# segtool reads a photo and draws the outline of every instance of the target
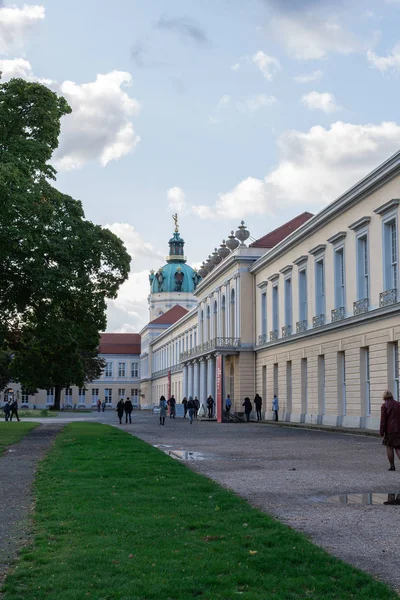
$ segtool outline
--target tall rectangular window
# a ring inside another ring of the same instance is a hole
[[[111,378],[113,373],[112,374],[113,368],[112,370],[113,364],[112,362],[106,362],[106,364],[104,372],[104,376],[108,378]]]
[[[279,300],[278,285],[274,285],[272,289],[272,299],[273,321],[273,330],[279,330]]]
[[[369,347],[364,347],[360,349],[360,364],[361,386],[361,396],[362,394],[364,412],[365,416],[370,416],[371,412],[370,382],[370,364]]]
[[[284,297],[285,305],[285,325],[291,328],[292,326],[292,281],[290,277],[289,277],[284,280],[285,298]]]
[[[92,388],[92,405],[96,404],[99,398],[99,389],[97,388]]]
[[[301,358],[301,398],[302,414],[307,414],[308,410],[308,371],[307,358]]]
[[[286,399],[287,401],[286,412],[290,414],[292,411],[292,363],[291,361],[287,361],[286,366]]]
[[[357,238],[357,292],[358,300],[369,298],[369,259],[368,236],[366,234]]]
[[[395,219],[394,219],[384,224],[384,280],[385,290],[397,289],[398,281],[398,263],[397,234],[397,224]]]
[[[134,406],[138,406],[139,402],[139,389],[137,388],[132,388],[131,391],[131,399],[132,403]]]
[[[346,375],[345,354],[344,350],[337,353],[338,362],[337,366],[338,374],[338,393],[340,405],[339,404],[338,411],[340,415],[346,415]]]
[[[137,362],[132,362],[131,365],[131,378],[138,378],[139,374],[139,363]]]
[[[335,308],[345,307],[345,277],[344,254],[344,248],[339,249],[335,250],[334,257],[334,266],[335,288]]]
[[[399,379],[399,362],[398,341],[388,343],[388,386],[389,390],[393,393],[394,398],[399,401],[400,400]]]
[[[316,287],[315,285],[316,293],[316,314],[318,315],[325,314],[325,281],[324,262],[324,258],[315,261],[315,279]]]
[[[318,411],[321,416],[325,414],[325,355],[319,355],[318,358]]]
[[[54,388],[51,388],[46,390],[46,404],[48,405],[52,405],[54,402]]]
[[[261,333],[263,336],[267,335],[267,295],[266,291],[263,291],[261,295]]]
[[[119,362],[118,365],[118,377],[125,377],[126,375],[126,363],[124,362]]]
[[[68,405],[72,405],[72,388],[66,388],[65,391],[65,404]]]
[[[105,396],[105,403],[108,404],[112,404],[112,388],[105,388],[104,392]]]
[[[125,389],[120,389],[122,388],[118,389],[118,397],[119,399],[123,399],[124,401],[125,397]]]
[[[267,397],[267,368],[265,364],[263,367],[262,365],[262,397],[264,402],[264,406],[266,405]]]
[[[274,394],[278,396],[279,399],[278,392],[278,372],[279,374],[278,367],[278,363],[274,363],[273,368],[273,382]]]
[[[21,403],[24,404],[28,404],[29,402],[29,392],[23,388],[22,387],[21,394]]]
[[[78,400],[80,404],[84,404],[86,399],[86,389],[84,388],[79,388],[78,391]]]
[[[307,321],[308,317],[307,296],[307,273],[306,269],[302,269],[304,270],[299,271],[299,321]]]

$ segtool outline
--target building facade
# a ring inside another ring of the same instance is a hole
[[[203,405],[209,394],[216,397],[218,376],[222,379],[222,395],[230,394],[235,412],[242,412],[243,397],[259,393],[263,399],[263,408],[267,418],[272,416],[272,397],[277,393],[282,415],[285,421],[377,429],[382,393],[389,388],[400,401],[399,370],[400,308],[398,288],[398,226],[400,198],[400,153],[397,153],[316,215],[305,213],[248,246],[244,245],[249,234],[244,225],[199,268],[201,278],[193,292],[197,305],[164,331],[149,344],[151,356],[149,364],[146,405],[157,403],[160,395],[174,394],[180,402],[184,396],[198,396]]]

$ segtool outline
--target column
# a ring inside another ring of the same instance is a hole
[[[194,369],[193,362],[190,362],[188,366],[188,377],[187,375],[188,384],[187,397],[192,396],[193,398],[193,373]]]
[[[204,357],[199,359],[200,371],[199,394],[198,399],[199,397],[200,405],[206,406],[207,382],[207,376],[206,361]]]
[[[198,399],[200,399],[200,364],[198,360],[194,361],[194,369],[193,382],[194,380],[193,387],[193,397],[197,396]]]
[[[215,392],[216,388],[215,381],[215,357],[211,355],[207,357],[207,398],[210,394],[215,401]]]
[[[183,367],[183,397],[188,397],[188,366],[185,364]]]

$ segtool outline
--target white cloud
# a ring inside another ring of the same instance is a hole
[[[278,145],[280,156],[279,164],[263,180],[249,177],[237,185],[228,193],[220,194],[214,206],[201,205],[193,207],[193,211],[201,218],[225,219],[235,217],[241,218],[248,215],[277,214],[279,210],[289,207],[294,207],[298,210],[318,210],[345,191],[381,162],[400,148],[400,126],[393,122],[384,122],[380,124],[355,125],[338,121],[326,129],[320,126],[313,127],[307,132],[292,130],[286,132],[280,137]]]
[[[238,62],[230,66],[231,70],[232,70],[236,72],[240,69],[241,65],[240,62]]]
[[[109,331],[130,332],[138,332],[148,321],[148,317],[147,298],[150,292],[149,275],[149,270],[144,270],[136,273],[131,273],[128,280],[120,287],[117,298],[108,302],[107,319],[107,328]]]
[[[279,61],[275,58],[266,54],[261,50],[260,50],[251,57],[251,62],[258,67],[264,77],[269,81],[271,81],[274,75],[279,71],[281,67]]]
[[[270,106],[277,103],[277,99],[273,96],[268,96],[264,94],[259,94],[257,95],[250,96],[241,101],[236,104],[237,108],[240,112],[254,112],[258,110],[263,107]]]
[[[318,14],[318,12],[311,11],[308,13],[280,15],[273,18],[268,29],[274,35],[279,36],[279,40],[284,44],[289,55],[299,60],[324,59],[330,51],[346,55],[360,49],[360,45],[352,33],[346,30],[336,18]]]
[[[113,223],[104,225],[105,228],[109,229],[113,233],[122,239],[132,259],[136,258],[139,256],[162,260],[163,258],[163,254],[155,249],[151,244],[145,241],[139,232],[135,230],[134,226],[128,223]]]
[[[2,81],[5,82],[12,78],[22,78],[28,81],[34,81],[42,83],[49,86],[54,85],[55,82],[46,78],[39,78],[33,74],[31,65],[28,61],[22,58],[17,58],[13,59],[0,59],[0,71],[2,74]]]
[[[20,8],[13,6],[5,7],[0,6],[0,54],[7,54],[22,49],[29,34],[39,22],[44,20],[45,16],[45,7],[38,5],[24,5]]]
[[[294,80],[299,83],[307,83],[318,80],[319,79],[323,76],[323,72],[320,70],[316,70],[312,72],[307,74],[299,75],[294,77]]]
[[[140,109],[140,103],[128,95],[123,88],[130,85],[132,81],[131,75],[127,72],[113,71],[106,74],[99,74],[94,82],[80,84],[70,81],[63,82],[59,87],[59,91],[66,99],[73,110],[72,114],[63,118],[60,142],[60,146],[55,155],[55,163],[57,168],[65,170],[79,168],[90,162],[98,162],[105,167],[110,161],[118,159],[132,151],[141,139],[136,134],[131,120],[133,115],[137,115]]]
[[[218,102],[218,105],[216,106],[224,106],[230,103],[231,98],[230,96],[226,94],[227,95],[223,95]]]
[[[382,72],[385,72],[391,70],[400,70],[400,41],[392,48],[392,53],[385,57],[379,56],[374,52],[368,49],[367,56],[368,60],[371,65],[376,68]]]
[[[327,92],[321,93],[314,91],[308,93],[303,95],[301,98],[302,103],[310,110],[321,110],[327,114],[335,112],[342,108],[336,103],[333,95]]]
[[[185,214],[187,211],[187,204],[184,191],[180,188],[175,186],[175,187],[170,188],[167,192],[169,203],[169,209],[176,212],[180,214]]]

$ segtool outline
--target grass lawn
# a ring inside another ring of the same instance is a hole
[[[196,597],[205,600],[270,600],[315,599],[398,600],[397,594],[373,578],[330,556],[298,533],[252,507],[245,501],[157,450],[115,428],[99,424],[69,424],[58,437],[54,449],[40,465],[36,481],[35,535],[33,545],[23,550],[15,570],[6,578],[3,600],[81,600],[85,598],[96,600],[189,600]]]
[[[53,412],[45,409],[29,410],[31,409],[21,409],[23,410],[19,410],[19,414],[20,418],[30,418],[55,417],[57,416],[57,412]]]
[[[0,422],[0,455],[4,452],[4,448],[9,445],[13,444],[17,442],[30,431],[36,427],[38,427],[36,423],[20,423],[12,421],[13,422]]]

